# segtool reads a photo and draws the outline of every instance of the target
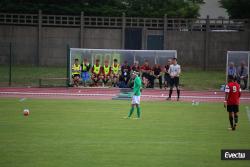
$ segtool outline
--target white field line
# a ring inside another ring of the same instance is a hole
[[[171,139],[173,140],[163,141],[80,141],[80,144],[97,145],[101,145],[99,144],[106,145],[104,144],[111,145],[125,145],[129,144],[144,145],[161,145],[178,144],[182,144],[184,145],[189,144],[194,144],[207,145],[207,141],[202,142],[192,141],[178,141]],[[217,145],[217,143],[213,142],[209,142],[209,144]],[[225,144],[230,144],[228,143],[222,142]]]
[[[114,96],[117,94],[88,94],[72,93],[55,93],[45,92],[41,93],[27,92],[0,92],[0,96],[1,94],[10,95],[53,95],[51,96],[55,95],[70,96]]]
[[[107,94],[95,93],[97,94],[91,93],[92,94],[84,93],[58,93],[44,92],[40,93],[36,92],[0,92],[0,95],[34,95],[55,96],[59,96],[57,95],[64,96],[105,96],[114,97],[118,94]],[[194,99],[224,99],[224,96],[181,96],[181,98]],[[157,95],[142,95],[142,97],[153,98],[165,98],[169,96]],[[250,97],[242,97],[241,100],[250,100]],[[171,96],[174,98],[176,98],[176,96]]]
[[[135,144],[143,145],[147,144],[156,145],[161,144],[159,145],[166,144],[191,144],[194,142],[184,141],[81,141],[82,144],[96,145],[103,144],[116,144],[120,145]]]

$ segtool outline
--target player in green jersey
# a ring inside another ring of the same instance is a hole
[[[128,114],[128,117],[126,118],[131,118],[132,115],[134,111],[135,105],[137,109],[137,118],[135,119],[140,119],[141,117],[140,99],[141,94],[141,90],[142,82],[137,72],[133,72],[131,76],[134,80],[133,91],[132,101],[131,108]]]

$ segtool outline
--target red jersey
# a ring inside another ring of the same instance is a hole
[[[139,65],[137,66],[133,65],[132,68],[133,71],[140,72],[141,69]]]
[[[241,89],[239,84],[235,82],[230,82],[226,85],[225,92],[228,93],[227,105],[239,105],[239,101],[241,94]]]
[[[142,67],[141,65],[141,70],[150,71],[151,70],[150,66],[143,65]]]

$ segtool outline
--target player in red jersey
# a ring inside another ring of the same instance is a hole
[[[234,82],[234,77],[230,75],[228,77],[228,84],[226,85],[225,92],[225,96],[224,107],[228,109],[227,110],[229,114],[229,119],[231,127],[231,130],[236,130],[236,126],[238,122],[238,121],[239,103],[241,94],[241,90],[240,85],[236,82]]]

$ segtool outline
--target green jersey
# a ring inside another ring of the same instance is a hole
[[[133,91],[134,95],[139,96],[141,95],[141,89],[140,91],[142,82],[140,78],[141,77],[136,76],[136,78],[134,80],[134,84]]]

